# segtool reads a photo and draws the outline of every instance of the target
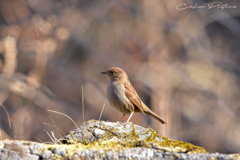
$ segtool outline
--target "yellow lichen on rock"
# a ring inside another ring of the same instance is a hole
[[[82,146],[83,149],[115,149],[134,148],[138,147],[149,148],[153,148],[159,150],[171,152],[175,152],[196,153],[207,153],[203,147],[196,146],[192,144],[176,140],[166,138],[159,135],[158,132],[150,128],[147,129],[137,125],[130,123],[125,126],[119,122],[115,122],[117,123],[112,122],[96,121],[92,120],[85,123],[87,130],[94,135],[96,139],[92,142],[88,141],[88,143],[84,143]],[[96,134],[101,133],[100,136]],[[70,136],[74,136],[74,134]],[[91,137],[88,139],[92,139]],[[82,141],[86,142],[85,140]]]

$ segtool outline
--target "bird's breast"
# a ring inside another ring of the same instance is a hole
[[[116,82],[109,82],[107,87],[106,94],[109,102],[111,106],[112,107],[121,112],[124,114],[130,114],[131,112],[129,108],[129,99],[126,97],[125,92],[125,88],[123,84],[120,84]]]

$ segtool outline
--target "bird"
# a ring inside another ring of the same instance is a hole
[[[128,123],[135,112],[142,112],[142,113],[150,115],[163,124],[167,124],[166,123],[162,118],[152,111],[144,104],[140,98],[132,85],[129,80],[128,76],[125,71],[120,68],[116,67],[111,67],[113,68],[110,68],[106,71],[100,73],[108,75],[109,79],[109,82],[107,86],[106,93],[107,98],[111,107],[112,107],[123,114],[119,121],[127,114],[130,115],[127,121],[126,121],[125,125],[128,124]]]

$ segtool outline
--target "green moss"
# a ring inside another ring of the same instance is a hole
[[[147,130],[146,134],[147,136],[150,132],[151,135],[148,137],[146,139],[147,142],[153,142],[154,141],[155,143],[157,135],[158,132],[153,130],[153,128],[152,130],[151,128]]]
[[[136,129],[133,123],[132,124],[132,128],[131,137],[135,139],[138,138],[140,138],[138,134],[136,133]]]
[[[55,154],[53,159],[55,160],[62,159],[62,156]]]

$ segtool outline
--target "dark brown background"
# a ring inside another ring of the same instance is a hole
[[[17,139],[38,141],[35,137],[45,142],[51,140],[43,130],[52,131],[59,137],[55,129],[43,123],[53,124],[50,118],[50,114],[56,125],[65,133],[75,127],[70,120],[63,116],[46,111],[53,110],[69,115],[80,126],[83,122],[81,86],[84,88],[85,120],[98,119],[105,102],[106,104],[101,120],[117,121],[122,115],[111,108],[106,100],[105,91],[109,78],[99,73],[111,67],[115,66],[125,69],[133,85],[144,102],[155,112],[162,116],[168,122],[165,127],[149,116],[142,114],[134,114],[132,122],[145,127],[151,127],[159,131],[161,135],[202,146],[210,152],[222,152],[226,153],[239,152],[240,148],[240,127],[239,123],[240,105],[240,73],[239,69],[240,61],[240,2],[232,0],[224,1],[230,5],[235,5],[238,9],[188,9],[180,11],[174,8],[182,3],[192,4],[206,5],[212,1],[176,0],[153,0],[149,1],[137,0],[47,0],[0,0],[0,7],[0,102],[7,108],[13,128],[9,129],[7,115],[3,108],[0,108],[0,127],[2,139]]]

